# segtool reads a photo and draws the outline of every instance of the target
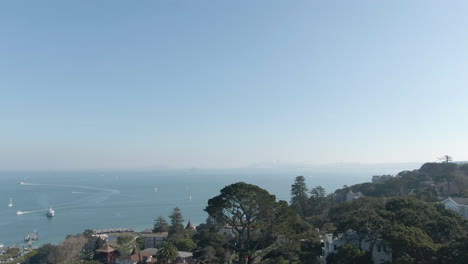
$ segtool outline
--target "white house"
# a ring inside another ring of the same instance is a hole
[[[461,214],[464,218],[468,219],[468,198],[454,198],[450,197],[442,201],[446,209],[454,210],[455,211]]]
[[[346,195],[346,201],[350,201],[364,197],[364,195],[360,192],[355,193],[350,190]]]
[[[228,239],[232,239],[236,237],[237,233],[233,227],[228,225],[223,226],[218,232],[220,234],[224,236]]]
[[[358,234],[356,231],[350,229],[344,233],[337,235],[339,236],[334,237],[333,234],[325,234],[323,237],[323,244],[321,260],[321,264],[326,264],[326,259],[328,255],[333,253],[337,253],[339,247],[345,244],[350,244],[356,247],[369,252],[370,250],[371,254],[373,263],[378,264],[388,262],[392,262],[392,251],[390,245],[381,239],[370,239],[369,237]]]

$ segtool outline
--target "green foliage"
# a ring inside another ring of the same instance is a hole
[[[345,244],[337,248],[338,252],[333,254],[329,254],[327,258],[327,263],[330,264],[373,264],[370,253],[363,250],[361,250],[350,244]]]
[[[226,224],[232,227],[235,237],[233,241],[228,242],[230,248],[234,249],[238,254],[238,259],[239,263],[244,263],[248,258],[248,263],[252,263],[258,258],[266,255],[270,252],[279,250],[275,244],[278,238],[285,235],[287,241],[293,243],[296,248],[301,237],[307,237],[306,231],[311,229],[310,225],[302,221],[298,215],[291,209],[285,201],[276,202],[274,195],[269,194],[266,190],[254,185],[239,182],[225,187],[221,190],[221,194],[209,200],[205,211],[220,225]]]
[[[202,229],[193,236],[194,241],[196,242],[197,246],[196,250],[194,252],[194,257],[203,261],[203,263],[223,263],[229,259],[231,255],[231,251],[224,246],[228,243],[226,237],[218,233],[214,227],[212,228],[208,228]]]
[[[83,236],[89,239],[90,238],[91,238],[94,233],[94,231],[89,229],[87,229],[83,232]]]
[[[464,264],[467,262],[468,258],[468,237],[464,238],[456,241],[450,242],[447,246],[443,247],[439,250],[439,255],[442,260],[440,263],[443,264]]]
[[[195,242],[191,239],[187,238],[182,238],[184,239],[179,239],[175,241],[174,242],[175,247],[180,251],[185,251],[192,252],[197,246]]]
[[[434,188],[419,188],[412,190],[409,194],[409,196],[413,197],[420,200],[428,202],[434,202],[438,201],[437,193],[436,192]]]
[[[184,228],[183,224],[184,220],[180,209],[177,207],[176,206],[173,210],[172,214],[169,216],[171,224],[170,229],[170,234],[174,234],[183,232]]]
[[[305,215],[307,211],[307,201],[308,197],[307,193],[308,189],[307,189],[304,176],[296,176],[294,184],[291,185],[291,207],[300,215]]]
[[[96,252],[94,251],[100,248],[104,245],[105,241],[97,237],[89,236],[86,243],[84,246],[81,252],[81,259],[88,261],[89,261],[93,260]]]
[[[318,186],[314,188],[313,188],[310,193],[311,194],[307,204],[308,211],[306,215],[307,216],[312,216],[323,215],[323,214],[327,208],[331,205],[332,201],[326,197],[326,193],[323,187],[322,186]]]
[[[29,263],[36,264],[46,264],[50,263],[48,261],[49,255],[56,251],[57,246],[56,246],[49,243],[41,246],[37,249],[37,253],[32,256],[29,260]]]
[[[318,187],[313,188],[310,193],[312,198],[324,198],[326,195],[325,189],[321,186],[316,186]]]
[[[0,255],[0,261],[4,261],[10,258],[14,258],[18,256],[20,252],[19,248],[15,247],[11,248],[8,248],[5,253]]]
[[[178,253],[177,248],[172,245],[172,244],[168,242],[164,242],[159,250],[158,249],[157,256],[158,260],[162,260],[160,261],[165,264],[170,263],[178,257]]]
[[[435,180],[437,182],[441,182],[447,180],[452,180],[454,177],[455,173],[459,166],[455,163],[448,162],[444,162],[442,163],[427,163],[423,164],[419,171],[428,177]]]
[[[366,183],[358,184],[335,191],[335,196],[337,200],[344,201],[347,192],[352,189],[355,192],[361,191],[365,196],[378,197],[386,197],[411,196],[427,202],[433,202],[437,200],[436,187],[429,184],[423,184],[424,182],[433,181],[436,185],[446,183],[447,187],[438,185],[437,188],[441,195],[459,195],[464,193],[468,196],[468,164],[458,164],[449,162],[437,163],[424,163],[419,170],[403,171],[397,174],[394,178],[382,183]],[[449,191],[448,186],[451,187]]]
[[[239,182],[225,187],[221,190],[221,194],[209,200],[205,211],[220,224],[227,224],[232,227],[236,235],[235,241],[236,249],[239,253],[239,262],[244,263],[245,259],[249,259],[250,264],[254,259],[253,253],[259,248],[266,247],[268,242],[271,244],[271,230],[275,218],[274,211],[276,204],[274,195],[270,195],[267,191],[255,185]]]
[[[137,237],[135,241],[136,243],[136,247],[140,250],[144,250],[145,248],[145,241],[144,237]]]
[[[227,239],[222,235],[217,232],[213,229],[202,229],[193,236],[194,241],[195,241],[199,248],[212,247],[215,249],[218,248],[222,247],[227,243]]]
[[[202,262],[200,263],[208,264],[229,263],[231,263],[231,251],[228,250],[222,247],[217,247],[217,248],[210,246],[204,246],[206,247],[198,248],[194,253],[194,257],[199,260]]]
[[[38,251],[37,250],[33,250],[20,257],[15,258],[13,261],[7,262],[3,262],[6,264],[13,264],[22,263],[29,264],[29,263],[33,264],[35,263],[30,261],[33,256],[37,254]]]
[[[153,232],[157,233],[160,232],[169,232],[170,228],[168,223],[164,217],[160,216],[159,217],[155,219],[154,228],[153,227]]]
[[[124,256],[130,256],[136,245],[135,237],[131,235],[123,234],[125,235],[119,235],[117,239],[118,249],[119,253]]]
[[[394,256],[398,263],[400,258],[406,262],[411,259],[419,263],[431,263],[435,257],[437,246],[433,241],[429,235],[419,228],[412,226],[406,226],[399,224],[390,226],[389,230],[384,233],[384,239],[391,243]]]
[[[275,256],[264,260],[260,263],[265,264],[285,264],[296,263],[294,262],[290,262],[292,261],[283,256]]]
[[[398,263],[434,263],[441,259],[438,249],[443,247],[452,241],[457,241],[467,237],[467,222],[458,215],[433,204],[426,203],[413,198],[394,198],[386,200],[374,198],[362,198],[351,202],[344,202],[335,207],[330,210],[330,219],[337,224],[338,232],[343,232],[349,229],[352,229],[363,235],[367,235],[374,239],[382,238],[386,241],[391,243],[392,247],[394,261]]]
[[[16,247],[11,247],[13,248],[10,248],[6,250],[6,254],[9,254],[13,256],[17,256],[20,252],[20,249]]]

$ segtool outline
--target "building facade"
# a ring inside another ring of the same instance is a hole
[[[325,234],[323,237],[323,244],[321,260],[321,264],[326,264],[326,259],[329,254],[333,254],[338,252],[340,246],[347,244],[351,244],[357,248],[367,251],[371,253],[373,264],[381,264],[385,263],[392,262],[392,252],[390,244],[378,238],[376,239],[372,239],[367,236],[360,235],[355,231],[350,229],[350,230],[335,237],[331,234]]]
[[[450,197],[442,201],[442,204],[444,204],[445,208],[448,209],[458,212],[460,215],[466,219],[468,219],[468,198],[454,198]]]

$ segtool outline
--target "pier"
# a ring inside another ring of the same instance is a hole
[[[134,229],[130,228],[112,228],[110,229],[105,229],[93,230],[94,234],[98,235],[101,234],[117,233],[121,233],[128,232],[133,233],[134,231]]]

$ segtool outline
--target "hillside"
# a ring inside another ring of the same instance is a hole
[[[336,201],[342,201],[346,200],[346,195],[350,190],[354,193],[361,192],[364,196],[375,197],[387,197],[410,196],[426,201],[436,201],[449,196],[463,197],[468,195],[468,164],[462,163],[442,162],[444,163],[425,163],[418,169],[410,171],[403,171],[394,176],[386,177],[384,181],[380,182],[374,182],[362,183],[336,190],[333,195]]]

